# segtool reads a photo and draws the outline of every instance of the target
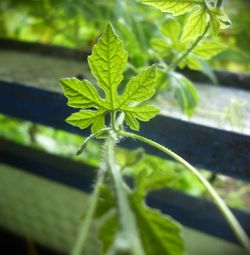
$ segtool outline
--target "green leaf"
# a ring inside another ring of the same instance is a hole
[[[218,80],[215,74],[213,67],[206,61],[201,60],[201,63],[202,67],[201,72],[203,72],[213,83],[214,84],[218,85]]]
[[[97,43],[93,48],[92,55],[88,57],[88,62],[91,69],[92,75],[96,78],[98,86],[104,90],[108,104],[110,109],[115,109],[115,105],[116,103],[115,99],[117,96],[117,88],[123,78],[123,73],[125,69],[127,61],[127,53],[124,51],[122,43],[114,32],[111,25],[108,24],[104,33]]]
[[[126,167],[131,167],[140,164],[144,157],[145,153],[144,149],[141,147],[138,148],[133,150],[129,150],[127,155],[126,156],[126,162],[124,166],[123,165],[123,169],[124,167],[128,168]]]
[[[216,35],[220,29],[224,29],[228,28],[231,24],[231,22],[229,18],[224,11],[219,8],[215,7],[205,0],[141,0],[142,3],[153,6],[159,9],[163,12],[167,12],[171,13],[176,16],[181,15],[185,13],[192,12],[188,17],[186,24],[183,31],[182,40],[185,40],[193,37],[193,35],[197,36],[202,34],[205,30],[206,24],[210,23],[213,31]]]
[[[104,102],[99,96],[98,92],[97,91],[94,86],[87,81],[88,80],[81,81],[76,78],[64,78],[60,80],[60,82],[63,87],[65,96],[68,98],[68,105],[74,108],[85,108],[89,107],[102,106]]]
[[[192,83],[186,78],[183,75],[173,72],[169,75],[169,80],[168,78],[170,90],[172,90],[177,101],[181,107],[184,112],[189,116],[191,116],[194,110],[198,103],[198,95],[196,90]]]
[[[125,69],[127,61],[127,55],[120,40],[113,30],[112,26],[108,24],[104,33],[94,47],[91,55],[88,60],[91,71],[97,82],[97,86],[104,92],[105,98],[101,97],[94,85],[86,80],[82,81],[75,78],[71,78],[61,79],[60,83],[68,100],[68,105],[74,108],[82,108],[79,112],[74,113],[67,118],[67,122],[82,129],[92,126],[91,130],[93,134],[105,127],[105,115],[110,113],[125,112],[125,121],[133,130],[139,130],[140,126],[138,120],[147,121],[159,113],[159,109],[152,106],[139,105],[153,96],[155,92],[156,74],[156,67],[152,66],[140,72],[137,76],[130,79],[122,95],[118,95],[118,87],[123,78],[123,73]]]
[[[165,39],[166,38],[162,39],[158,38],[154,38],[151,40],[151,44],[154,49],[162,56],[167,56],[172,51],[173,47],[172,43]]]
[[[176,19],[168,17],[161,26],[160,29],[161,33],[166,37],[170,39],[174,45],[177,45],[178,43],[181,30],[181,26],[180,25],[177,21]]]
[[[135,214],[139,233],[144,250],[146,255],[158,254],[161,255],[184,255],[184,243],[181,236],[181,230],[179,225],[171,218],[167,216],[160,213],[160,211],[151,209],[148,208],[139,201],[132,197],[131,200],[131,206]]]
[[[113,193],[111,188],[104,184],[100,187],[100,188],[97,207],[95,211],[95,217],[98,218],[102,217],[104,215],[112,209],[116,207],[116,199]]]
[[[123,105],[133,103],[139,103],[144,101],[150,98],[154,95],[155,91],[154,86],[155,86],[156,74],[156,66],[154,65],[147,69],[142,71],[136,76],[131,78],[128,83],[127,85],[124,93],[120,99],[120,104]]]
[[[174,15],[180,15],[190,11],[196,6],[199,5],[205,5],[205,1],[203,0],[142,0],[141,2],[148,5],[151,5],[159,9],[164,12],[168,12],[173,14]]]
[[[122,108],[122,109],[125,113],[125,120],[129,127],[134,130],[139,130],[140,126],[138,120],[145,121],[147,121],[154,117],[159,113],[159,109],[153,106],[146,106],[146,105],[144,106],[125,107]]]
[[[190,53],[182,62],[180,62],[178,66],[181,68],[183,68],[187,65],[190,69],[195,70],[201,70],[202,66],[200,61],[199,60],[194,54]]]
[[[209,9],[210,23],[212,27],[214,34],[217,34],[220,29],[227,29],[232,24],[231,21],[225,12],[219,8],[213,7]]]
[[[199,8],[191,13],[186,20],[181,39],[183,41],[190,39],[193,39],[198,36],[203,34],[205,30],[208,23],[209,16],[208,15],[207,8],[203,7],[199,7]]]
[[[68,122],[68,123],[81,128],[81,129],[85,129],[86,128],[90,125],[92,125],[92,133],[95,133],[105,127],[104,118],[105,110],[103,109],[99,109],[98,111],[86,110],[82,110],[79,112],[74,113],[65,120]]]
[[[166,171],[160,167],[155,166],[154,170],[152,172],[148,172],[148,168],[150,164],[150,162],[149,161],[149,165],[145,165],[142,167],[138,166],[138,168],[141,168],[135,176],[135,183],[136,183],[134,192],[140,197],[142,198],[146,196],[150,191],[155,190],[159,190],[168,186],[176,181],[177,177],[173,172]]]
[[[111,217],[104,222],[99,231],[99,232],[98,236],[102,243],[102,250],[103,254],[106,254],[112,245],[116,235],[119,229],[119,225],[117,215],[116,215],[112,217]]]
[[[196,46],[192,53],[199,57],[203,58],[203,59],[207,60],[211,59],[211,58],[224,50],[225,50],[225,45],[224,45],[221,43],[209,40],[203,40],[202,43]]]

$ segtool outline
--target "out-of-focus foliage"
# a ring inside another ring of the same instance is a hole
[[[83,141],[83,137],[76,135],[60,130],[56,130],[52,128],[32,123],[27,121],[23,121],[0,114],[0,136],[16,142],[22,144],[40,149],[46,151],[50,153],[56,154],[61,156],[72,157],[77,160],[81,160],[93,166],[97,166],[99,162],[97,155],[99,154],[99,148],[93,141],[88,145],[88,149],[82,157],[76,157],[75,154],[77,149],[79,148]]]
[[[79,48],[88,51],[93,46],[108,20],[112,22],[119,36],[124,42],[125,48],[129,53],[129,60],[126,72],[132,75],[140,72],[139,67],[145,66],[158,61],[158,67],[163,63],[167,66],[192,69],[201,71],[216,84],[216,79],[209,62],[218,67],[228,67],[231,71],[235,66],[237,70],[248,70],[250,59],[248,45],[247,37],[250,37],[248,27],[249,21],[248,17],[249,5],[248,0],[242,0],[226,3],[225,10],[233,20],[233,29],[223,29],[220,36],[212,39],[208,36],[197,45],[182,61],[178,62],[178,58],[187,52],[192,45],[193,41],[190,37],[190,28],[189,23],[191,13],[185,13],[176,17],[161,12],[153,7],[142,4],[135,0],[109,0],[105,1],[99,0],[90,1],[80,0],[2,0],[0,4],[0,37],[4,37],[29,41],[33,41]],[[182,111],[191,116],[198,103],[198,96],[195,86],[189,81],[185,80],[171,79],[163,73],[157,75],[164,79],[158,79],[158,87],[167,88],[171,91]],[[205,28],[203,22],[202,29],[196,33],[201,34]],[[229,46],[226,51],[221,53],[225,45]],[[199,15],[199,22],[201,17],[208,15],[206,12],[204,15]],[[210,18],[217,15],[209,15]],[[177,60],[178,64],[174,65]],[[178,81],[173,83],[170,81]]]
[[[232,21],[232,25],[230,29],[223,31],[220,35],[220,39],[225,42],[229,46],[228,50],[219,55],[216,59],[215,66],[221,68],[225,68],[231,71],[239,71],[250,72],[250,47],[249,43],[250,39],[250,15],[250,0],[231,0],[229,1],[225,1],[225,9],[227,13]]]
[[[4,37],[29,41],[33,41],[79,48],[87,50],[91,47],[103,30],[107,20],[112,22],[125,44],[126,48],[130,53],[130,60],[133,65],[137,67],[146,65],[150,56],[149,52],[151,38],[159,37],[158,31],[165,14],[150,7],[139,3],[135,0],[96,0],[92,1],[78,0],[2,0],[0,3],[0,37]],[[224,42],[229,46],[227,51],[219,55],[214,63],[216,66],[245,71],[250,69],[249,65],[250,61],[250,49],[249,44],[250,34],[249,30],[250,20],[249,16],[250,6],[249,0],[231,0],[225,2],[225,10],[232,21],[232,27],[220,33],[219,39]],[[186,19],[180,17],[181,22]]]
[[[73,157],[74,160],[80,160],[94,166],[98,166],[100,158],[100,149],[97,143],[92,141],[89,143],[87,148],[80,157],[75,156],[76,151],[82,143],[83,139],[81,136],[72,134],[61,130],[56,130],[52,128],[8,117],[4,115],[0,114],[0,123],[5,123],[5,125],[0,124],[0,132],[1,136],[13,141],[40,149],[50,153],[66,157]],[[204,188],[189,172],[185,171],[183,167],[176,163],[164,160],[154,156],[150,156],[145,154],[143,149],[139,148],[138,150],[130,151],[119,148],[117,151],[118,160],[121,164],[123,171],[126,171],[126,175],[134,175],[140,177],[142,171],[146,173],[141,181],[142,185],[148,185],[150,189],[150,183],[145,183],[147,178],[155,184],[155,182],[159,182],[159,189],[166,185],[166,180],[173,180],[168,182],[170,188],[175,188],[196,196],[202,195],[204,191]],[[158,176],[153,174],[153,171],[162,172],[161,178]],[[205,176],[209,176],[206,173]]]
[[[89,1],[75,0],[77,1],[67,0],[63,0],[59,1],[55,0],[3,0],[0,4],[0,36],[28,41],[38,41],[44,43],[49,43],[84,49],[88,51],[97,39],[108,20],[113,23],[122,38],[125,42],[127,50],[130,52],[131,60],[135,66],[145,66],[147,61],[147,51],[149,47],[149,40],[146,38],[151,35],[156,30],[154,21],[159,20],[162,14],[156,11],[146,11],[147,8],[133,0],[109,0],[105,1],[99,0]]]

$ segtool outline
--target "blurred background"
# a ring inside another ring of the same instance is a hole
[[[113,24],[117,32],[125,44],[125,48],[129,53],[129,61],[131,70],[148,65],[152,62],[152,39],[159,36],[159,28],[167,15],[133,0],[92,0],[0,0],[0,40],[7,40],[37,43],[49,46],[57,46],[80,50],[88,54],[109,21]],[[0,223],[3,228],[25,237],[25,241],[18,239],[17,244],[20,249],[18,254],[51,254],[44,247],[49,247],[56,252],[67,253],[72,245],[77,232],[76,228],[85,205],[85,201],[87,196],[72,188],[55,185],[49,181],[1,164],[0,191]],[[81,157],[76,157],[75,153],[83,141],[82,136],[16,118],[3,114],[0,108],[0,137],[21,145],[78,162],[84,162],[87,166],[97,167],[100,160],[98,143],[92,142]],[[250,0],[226,0],[224,9],[232,21],[232,26],[228,29],[221,31],[215,40],[225,45],[225,50],[211,59],[207,64],[203,66],[201,72],[209,76],[211,86],[217,86],[213,80],[215,70],[226,72],[232,72],[249,81],[250,63]],[[217,174],[213,174],[201,168],[202,173],[214,186],[229,206],[246,210],[250,210],[250,185],[242,181]],[[238,98],[229,98],[223,108],[210,111],[200,108],[200,112],[208,116],[216,116],[217,123],[220,127],[227,126],[235,132],[249,134],[245,127],[250,125],[247,112],[250,102],[242,96]],[[161,167],[162,171],[166,171],[169,176],[174,176],[177,181],[169,183],[169,187],[182,191],[192,196],[208,198],[202,186],[188,173],[179,165],[153,156],[145,155],[144,161],[149,170]],[[11,234],[3,231],[0,235],[0,242],[11,247]],[[130,152],[121,148],[118,152],[118,159],[124,166]],[[1,70],[11,57],[9,53],[0,49]],[[96,254],[95,247],[96,240],[91,240],[93,245],[86,250],[84,254]],[[79,74],[81,64],[73,74]],[[234,247],[229,246],[228,251],[235,252]],[[178,21],[183,24],[184,20],[181,16]],[[68,68],[66,60],[62,68]],[[15,61],[21,67],[22,62]],[[218,254],[211,251],[206,254]],[[42,245],[37,247],[35,241]],[[195,252],[197,248],[189,248]],[[53,81],[60,77],[54,76]],[[41,84],[49,81],[45,79]],[[75,216],[71,215],[75,209]],[[219,250],[222,244],[218,243]],[[46,215],[45,220],[41,215]],[[33,62],[35,66],[40,64]],[[138,167],[134,166],[135,172]],[[190,237],[188,243],[192,242]]]

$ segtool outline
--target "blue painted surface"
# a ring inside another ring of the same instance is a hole
[[[250,136],[220,130],[186,122],[172,118],[160,115],[155,118],[148,123],[142,123],[141,128],[141,134],[156,141],[168,147],[196,166],[227,175],[249,181],[250,177],[249,164],[250,166]],[[40,89],[30,86],[24,86],[19,84],[0,81],[0,112],[4,113],[8,115],[61,129],[74,133],[85,135],[89,134],[88,130],[83,131],[69,125],[63,120],[72,113],[72,108],[66,107],[66,98],[60,93]],[[121,145],[132,149],[138,145],[133,141],[127,139]],[[144,146],[149,153],[160,156],[166,156],[152,148],[139,144]]]
[[[0,139],[0,161],[17,167],[32,173],[51,180],[71,186],[85,192],[90,192],[92,188],[91,186],[97,172],[91,167],[75,161],[46,153],[26,146],[16,144],[12,142],[2,139]],[[225,220],[215,206],[210,202],[192,197],[176,191],[166,189],[164,190],[151,193],[147,202],[151,206],[159,209],[164,213],[168,214],[181,223],[192,228],[196,229],[232,242],[237,242],[231,230]],[[244,227],[250,237],[250,212],[234,209],[233,212]]]
[[[148,200],[148,204],[152,207],[160,209],[163,213],[171,216],[182,224],[217,237],[236,243],[239,243],[235,236],[228,224],[223,217],[217,208],[213,203],[186,195],[180,192],[167,189],[155,192],[150,195]],[[249,237],[250,235],[250,212],[241,210],[231,209],[236,217],[244,228]]]

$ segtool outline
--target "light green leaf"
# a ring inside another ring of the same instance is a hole
[[[187,66],[191,69],[194,70],[201,70],[202,66],[200,61],[199,60],[195,55],[191,53],[192,54],[190,54],[181,62],[180,62],[178,66],[181,68],[185,68],[183,67]]]
[[[173,91],[175,97],[182,109],[188,116],[191,116],[194,110],[198,103],[198,95],[196,90],[192,83],[186,78],[182,75],[178,73],[172,72],[169,76],[169,86],[171,91]]]
[[[76,78],[64,78],[60,80],[60,82],[63,88],[65,96],[68,98],[68,105],[74,108],[84,108],[101,106],[105,103],[104,102],[100,97],[95,87],[86,80],[81,81]]]
[[[202,6],[205,5],[205,0],[142,0],[141,2],[148,5],[151,5],[159,9],[164,12],[168,12],[173,14],[174,15],[180,15],[188,12],[192,10],[195,6],[200,5]]]
[[[181,26],[180,25],[177,21],[177,20],[171,17],[168,17],[161,26],[160,29],[161,33],[166,37],[170,39],[174,45],[177,45],[178,43],[181,30]]]
[[[209,18],[207,11],[207,8],[203,7],[199,7],[198,10],[193,11],[188,17],[185,23],[184,30],[183,28],[183,33],[181,39],[183,41],[190,39],[193,39],[198,36],[203,34],[206,28]]]
[[[215,12],[211,10],[210,10],[209,14],[210,18],[210,21],[211,29],[213,33],[213,34],[217,35],[220,29],[220,22],[216,14],[216,12]]]
[[[127,61],[127,54],[123,48],[122,42],[120,41],[118,37],[113,30],[110,24],[108,24],[104,33],[97,43],[93,48],[92,55],[88,57],[88,62],[91,69],[92,75],[96,78],[98,86],[100,86],[104,91],[107,99],[108,99],[110,106],[109,108],[114,109],[116,103],[115,99],[117,96],[117,88],[123,78],[123,73],[125,69]]]
[[[198,71],[202,69],[202,65],[198,58],[194,57],[196,56],[191,55],[187,57],[186,60],[186,64],[190,69]]]
[[[134,130],[139,130],[140,126],[138,120],[145,121],[147,121],[156,116],[160,111],[159,109],[153,106],[149,106],[143,105],[144,106],[126,107],[126,106],[122,108],[125,114],[125,120],[129,127]]]
[[[213,31],[216,35],[220,29],[226,29],[232,25],[231,21],[227,15],[224,11],[218,8],[214,7],[209,9],[210,22]]]
[[[82,110],[78,112],[74,113],[67,118],[66,120],[68,123],[78,127],[82,129],[84,129],[91,125],[92,125],[92,133],[94,133],[103,128],[104,128],[105,125],[104,120],[104,115],[105,111],[104,109],[100,109],[96,111],[88,110]]]
[[[197,46],[193,51],[193,55],[194,54],[206,60],[212,59],[211,58],[224,50],[225,50],[225,45],[224,45],[221,43],[209,40],[203,40],[203,42],[198,45]]]
[[[154,49],[160,54],[162,55],[160,56],[166,56],[172,51],[173,47],[172,43],[164,38],[165,39],[155,38],[154,38],[151,40],[151,44]]]
[[[113,30],[112,26],[108,24],[104,33],[94,47],[91,55],[88,59],[92,74],[96,78],[97,84],[105,94],[105,99],[100,96],[94,85],[86,80],[82,81],[75,78],[61,79],[60,83],[68,100],[68,105],[75,108],[82,108],[79,112],[73,114],[67,118],[67,122],[73,125],[84,129],[92,125],[91,130],[93,134],[105,127],[105,115],[118,112],[124,112],[126,117],[125,120],[130,127],[135,130],[139,130],[139,124],[138,120],[147,121],[155,116],[160,111],[152,106],[143,106],[139,105],[153,96],[155,92],[156,74],[156,66],[152,66],[140,72],[137,76],[130,79],[122,95],[118,95],[118,87],[123,78],[123,74],[127,61],[127,55],[120,40]]]
[[[167,84],[166,73],[164,71],[160,70],[157,71],[157,76],[156,89],[158,92],[165,89],[166,87],[167,89]]]
[[[148,208],[139,201],[133,197],[131,199],[131,206],[135,214],[136,219],[140,237],[146,255],[158,254],[171,255],[184,255],[184,243],[181,236],[181,230],[179,225],[171,218],[167,216],[160,213],[160,211],[151,209]]]
[[[155,91],[154,89],[156,76],[156,67],[154,64],[153,66],[147,69],[142,71],[136,76],[131,78],[128,83],[124,92],[120,100],[122,105],[125,104],[135,103],[139,103],[146,100],[150,98],[154,95]]]

